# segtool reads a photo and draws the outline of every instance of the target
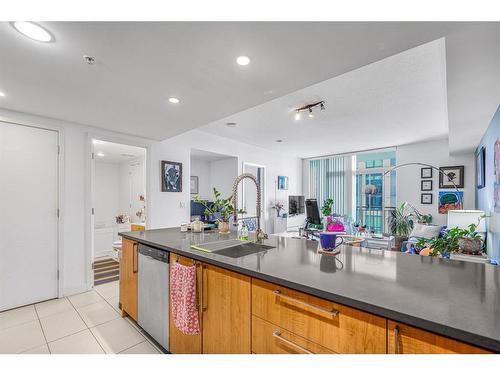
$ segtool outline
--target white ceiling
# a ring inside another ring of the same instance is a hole
[[[260,104],[283,95],[325,80],[437,38],[465,26],[454,23],[413,23],[265,22],[258,23],[212,22],[41,22],[55,37],[55,43],[39,43],[22,36],[5,21],[0,26],[0,89],[8,95],[0,100],[0,107],[104,128],[115,131],[161,140]],[[234,59],[241,54],[249,55],[253,60],[248,67],[237,66]],[[96,57],[96,64],[90,67],[82,60],[84,54]],[[169,104],[166,99],[173,95],[181,99],[180,105]]]
[[[394,67],[398,80],[392,78],[392,68],[383,72],[385,76],[365,77],[367,84],[363,83],[362,72],[353,73],[355,82],[350,83],[339,77],[336,93],[307,91],[311,86],[445,36],[446,40],[449,129],[450,150],[457,152],[471,150],[477,145],[499,102],[500,23],[385,22],[224,22],[41,22],[56,38],[55,43],[38,43],[19,34],[5,21],[0,26],[0,90],[8,95],[0,99],[0,108],[41,115],[159,140],[202,126],[305,88],[301,95],[293,94],[281,103],[286,105],[264,119],[274,118],[297,103],[327,96],[331,98],[324,116],[335,115],[333,126],[343,125],[338,133],[315,131],[330,144],[335,144],[328,153],[336,152],[337,144],[352,151],[357,143],[338,137],[343,132],[374,147],[433,138],[443,133],[443,122],[437,128],[426,125],[429,119],[433,125],[443,112],[423,96],[428,93],[437,98],[436,82],[430,82],[441,67],[431,66],[429,74],[418,70],[430,61],[424,56],[406,66]],[[369,138],[358,131],[361,125],[366,128],[373,118],[383,130]],[[235,57],[243,54],[249,55],[253,61],[246,67],[237,66]],[[414,69],[430,86],[404,75],[405,69]],[[271,138],[289,138],[298,133],[300,142],[309,139],[299,132],[293,132],[287,132]],[[84,64],[83,54],[95,56],[97,63],[92,66]],[[182,103],[174,106],[166,101],[171,95],[180,98]],[[386,129],[402,136],[389,142]],[[417,119],[425,121],[413,134],[409,124],[416,125]],[[385,90],[379,91],[383,81],[392,82]],[[268,138],[272,136],[254,133],[252,138]],[[311,154],[288,148],[285,152]],[[231,129],[224,129],[223,136],[231,135]],[[399,95],[389,93],[393,87]],[[273,150],[277,144],[266,144]],[[376,90],[384,96],[374,95]]]
[[[437,40],[409,50],[279,98],[204,126],[201,130],[300,157],[309,157],[391,146],[446,137],[448,130],[447,118],[445,49],[444,38]],[[314,110],[314,118],[309,118],[305,112],[299,121],[294,119],[294,108],[319,100],[325,100],[326,111]],[[239,125],[235,128],[226,127],[225,122],[235,122]],[[275,143],[280,138],[283,143]]]
[[[112,163],[117,164],[125,163],[132,160],[142,157],[145,157],[146,151],[144,148],[138,147],[98,140],[93,140],[93,144],[96,162]],[[99,156],[98,153],[101,153],[105,156]]]
[[[226,159],[234,157],[232,156],[215,153],[202,150],[195,149],[191,149],[191,159],[194,160],[198,160],[208,162],[223,160]]]

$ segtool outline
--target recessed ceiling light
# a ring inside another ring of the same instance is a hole
[[[181,101],[177,98],[175,97],[171,97],[167,100],[171,103],[173,104],[177,104]]]
[[[245,66],[249,64],[251,60],[250,59],[248,56],[238,56],[236,60],[237,64],[242,65],[240,66]]]
[[[94,139],[92,140],[93,144],[99,144],[102,142],[100,140]]]
[[[300,120],[301,116],[300,112],[298,111],[297,111],[294,117],[296,121]]]
[[[0,97],[5,97],[6,95],[4,92],[0,91]]]
[[[238,124],[234,122],[228,122],[227,121],[226,126],[231,127],[233,128],[238,126]]]
[[[103,157],[106,155],[104,154],[105,153],[99,152],[97,154],[98,157]]]
[[[276,142],[279,143],[283,142],[283,140],[281,139],[277,139]]]
[[[45,29],[39,25],[33,22],[20,21],[16,21],[11,24],[17,31],[26,36],[34,40],[42,42],[50,42],[54,40],[53,36]]]

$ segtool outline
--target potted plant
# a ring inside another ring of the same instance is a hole
[[[276,210],[277,212],[277,217],[280,217],[280,211],[283,209],[284,205],[284,204],[280,202],[277,202],[275,203],[270,207]]]
[[[334,200],[330,198],[326,198],[328,199],[325,199],[321,208],[321,212],[323,216],[323,225],[324,229],[326,229],[331,220],[331,216],[333,212],[333,208]]]
[[[457,227],[452,228],[444,235],[440,238],[435,238],[430,240],[420,239],[416,244],[417,248],[420,248],[420,254],[423,255],[448,257],[453,253],[461,252],[471,254],[481,254],[483,246],[483,241],[480,235],[476,232],[477,224],[470,224],[468,229],[461,229]]]
[[[401,205],[391,212],[388,221],[391,232],[395,238],[395,248],[400,249],[403,241],[407,240],[409,235],[413,228],[413,220],[414,216],[412,210],[407,202],[403,202]]]
[[[200,203],[206,208],[204,212],[205,216],[220,215],[220,219],[218,218],[216,219],[218,223],[219,233],[225,234],[230,233],[229,220],[234,211],[234,208],[232,204],[232,196],[226,198],[222,198],[220,193],[214,186],[213,191],[215,199],[212,205],[209,206],[207,200],[202,200],[197,196],[194,198],[195,202]]]

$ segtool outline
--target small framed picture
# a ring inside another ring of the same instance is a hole
[[[432,204],[433,202],[433,195],[430,193],[422,193],[421,196],[421,204]]]
[[[161,161],[161,192],[182,192],[182,163],[169,161]]]
[[[277,186],[279,190],[288,190],[288,177],[286,176],[278,176],[278,180],[277,185],[279,186]]]
[[[439,180],[439,188],[443,189],[464,188],[464,166],[451,166],[449,167],[440,167]]]
[[[423,167],[425,168],[421,168],[421,178],[425,179],[432,178],[433,176],[433,172],[432,168],[428,167]]]
[[[421,180],[421,191],[432,191],[433,189],[433,181],[431,180]]]
[[[190,193],[193,194],[198,194],[199,192],[199,180],[198,176],[191,176],[190,179]]]

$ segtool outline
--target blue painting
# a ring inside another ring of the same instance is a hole
[[[447,214],[449,210],[458,210],[463,209],[463,192],[444,191],[440,191],[438,197],[438,212],[441,214]]]
[[[280,190],[288,190],[288,177],[286,176],[278,176],[278,183],[277,183],[279,191]]]
[[[182,163],[167,161],[161,161],[161,186],[162,192],[182,192]]]

